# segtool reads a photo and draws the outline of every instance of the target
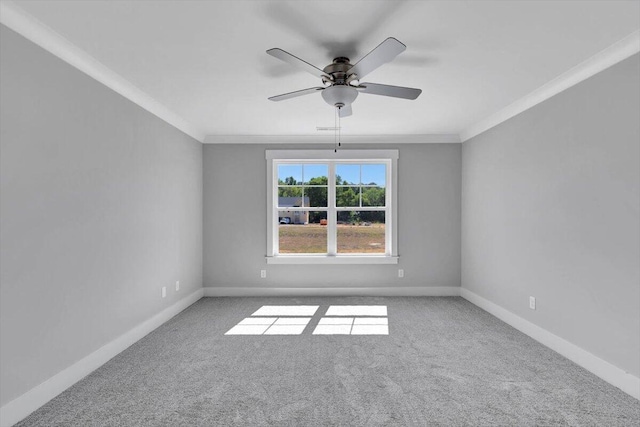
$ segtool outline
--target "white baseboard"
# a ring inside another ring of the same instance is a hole
[[[58,395],[145,336],[186,308],[203,297],[203,290],[199,289],[150,318],[57,374],[0,408],[0,426],[8,427],[20,421]]]
[[[461,288],[462,297],[546,346],[611,384],[637,399],[640,399],[640,378],[633,375],[621,369],[560,337],[524,319],[496,304],[487,300],[467,289]]]
[[[324,287],[302,288],[280,288],[238,287],[204,287],[204,297],[268,297],[321,296],[325,297],[336,296],[460,296],[460,287],[424,287],[352,287],[346,288]]]
[[[362,288],[267,288],[245,287],[207,287],[196,291],[102,347],[56,375],[0,408],[0,426],[5,427],[13,425],[86,376],[115,356],[154,330],[202,297],[239,296],[461,296],[481,308],[560,354],[637,399],[640,399],[640,379],[600,358],[495,304],[466,289],[457,287],[396,287]]]

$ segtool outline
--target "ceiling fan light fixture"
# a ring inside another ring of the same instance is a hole
[[[325,88],[321,93],[323,98],[327,103],[333,107],[337,107],[339,103],[342,106],[349,105],[357,98],[358,94],[358,90],[353,87],[346,85],[335,85]]]

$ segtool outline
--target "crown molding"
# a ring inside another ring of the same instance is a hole
[[[334,144],[333,135],[205,135],[205,132],[171,111],[165,106],[52,29],[22,9],[11,0],[1,0],[0,5],[0,22],[9,28],[81,71],[183,132],[201,142],[211,144],[272,144],[303,143]],[[640,31],[636,31],[623,39],[595,55],[525,96],[486,118],[473,124],[458,134],[392,135],[346,135],[341,138],[344,143],[459,143],[464,142],[484,132],[617,63],[635,54],[640,52]]]
[[[176,128],[199,141],[203,142],[205,136],[204,132],[170,110],[127,80],[72,43],[61,35],[10,1],[2,0],[0,4],[0,23],[6,26],[104,85]]]
[[[460,140],[464,142],[552,97],[553,96],[626,59],[640,51],[640,29],[581,63],[503,109],[480,121],[470,126],[460,133]]]
[[[207,135],[203,142],[206,144],[297,144],[301,143],[308,144],[328,144],[333,145],[335,142],[333,133],[327,133],[323,135]],[[399,144],[403,143],[416,144],[439,143],[461,143],[460,137],[456,134],[413,134],[411,135],[402,134],[398,135],[342,135],[341,142],[347,144],[371,144],[386,143]]]

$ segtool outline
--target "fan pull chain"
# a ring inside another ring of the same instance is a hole
[[[338,107],[338,145],[340,148],[341,144],[341,122],[340,109],[343,107]]]
[[[337,122],[338,114],[338,110],[336,107],[334,118],[334,152],[337,153],[337,129]]]

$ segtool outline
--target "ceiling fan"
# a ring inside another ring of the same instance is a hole
[[[267,98],[272,101],[280,101],[317,92],[321,92],[323,98],[330,105],[337,108],[339,117],[346,117],[352,114],[351,104],[357,97],[359,93],[379,95],[414,100],[422,93],[421,89],[395,86],[364,82],[360,83],[362,78],[385,63],[389,62],[406,49],[405,45],[393,37],[389,37],[355,64],[351,64],[349,58],[343,57],[336,57],[332,63],[321,69],[279,48],[273,48],[265,51],[270,55],[321,78],[324,85],[296,91]]]

